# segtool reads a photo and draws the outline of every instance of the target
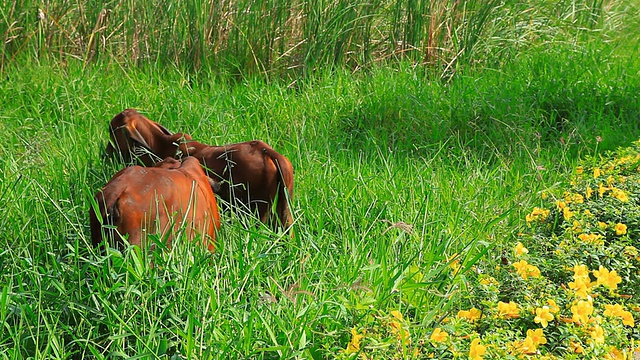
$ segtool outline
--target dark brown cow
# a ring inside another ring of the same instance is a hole
[[[146,166],[152,166],[161,160],[167,157],[175,157],[177,149],[177,143],[181,142],[183,135],[188,140],[192,139],[187,135],[179,134],[173,134],[163,126],[151,120],[139,113],[134,109],[127,109],[116,115],[111,121],[110,126],[110,131],[111,143],[107,146],[106,153],[110,156],[117,152],[122,155],[124,161],[128,163],[136,159]]]
[[[187,157],[181,162],[172,158],[167,158],[153,167],[131,166],[120,171],[94,196],[98,209],[90,208],[90,223],[92,242],[97,247],[102,241],[104,236],[122,246],[120,235],[129,234],[128,243],[140,246],[145,234],[160,234],[169,247],[174,233],[184,228],[186,238],[201,240],[210,252],[214,250],[215,231],[220,227],[220,222],[217,204],[212,189],[215,185],[205,174],[198,160],[192,157]]]
[[[224,201],[231,204],[238,203],[243,204],[253,212],[257,212],[261,221],[266,223],[276,198],[277,202],[276,211],[281,224],[288,229],[293,221],[288,201],[293,197],[293,169],[289,160],[262,141],[253,141],[221,146],[210,146],[193,141],[189,135],[180,133],[173,134],[161,125],[143,116],[133,109],[128,109],[115,116],[111,122],[110,131],[113,144],[108,146],[107,153],[111,154],[118,151],[126,161],[136,157],[148,166],[155,164],[154,159],[191,155],[199,159],[210,177],[220,182],[221,190],[216,192]],[[136,155],[140,151],[143,155]]]
[[[216,192],[220,197],[226,201],[236,200],[248,206],[251,212],[257,212],[260,219],[263,223],[267,223],[273,203],[277,200],[276,213],[282,226],[288,228],[294,223],[288,202],[293,198],[294,181],[292,164],[286,157],[280,154],[263,141],[252,141],[220,146],[210,146],[194,141],[186,141],[179,144],[179,150],[182,154],[197,157],[210,177],[220,185],[220,190]]]

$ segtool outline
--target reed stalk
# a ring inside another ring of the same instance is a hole
[[[323,68],[344,67],[355,70],[390,61],[408,60],[419,66],[439,69],[450,68],[455,64],[495,64],[510,53],[506,46],[534,46],[551,38],[570,37],[578,31],[590,31],[615,27],[629,18],[609,16],[617,9],[632,5],[620,3],[612,4],[604,0],[568,0],[561,2],[541,1],[415,0],[392,1],[386,0],[353,1],[339,0],[305,1],[297,0],[228,0],[203,2],[195,0],[180,2],[166,0],[154,1],[112,0],[103,2],[98,6],[89,0],[48,2],[0,0],[0,71],[18,57],[31,56],[63,60],[76,57],[88,64],[97,60],[135,64],[168,64],[190,71],[205,69],[218,73],[242,76],[257,74],[276,77],[305,75]],[[556,29],[551,35],[548,31],[551,25]]]

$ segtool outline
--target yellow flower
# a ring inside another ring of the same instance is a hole
[[[566,207],[566,203],[562,201],[558,200],[556,203],[556,205],[558,209],[558,210],[562,210]]]
[[[597,325],[596,324],[590,333],[590,334],[594,343],[599,344],[603,344],[605,341],[605,333],[601,326]]]
[[[567,206],[563,208],[563,215],[564,219],[568,221],[569,220],[574,216],[574,212],[572,212],[568,206]]]
[[[517,256],[523,256],[521,255],[526,254],[529,252],[527,248],[520,242],[519,241],[515,247],[515,252]]]
[[[499,315],[500,317],[509,318],[519,318],[519,314],[518,305],[512,301],[508,303],[505,303],[501,301],[498,302],[498,307]]]
[[[513,343],[518,349],[518,351],[524,354],[531,355],[536,353],[538,345],[546,344],[547,340],[544,336],[542,329],[538,329],[534,330],[531,329],[527,330],[527,335],[525,339],[519,343]]]
[[[537,349],[537,345],[531,337],[527,336],[524,341],[523,340],[519,347],[519,351],[524,354],[531,355],[536,353]]]
[[[625,246],[624,251],[623,250],[624,255],[630,258],[633,258],[638,256],[639,254],[638,249],[637,249],[633,246]]]
[[[528,265],[527,268],[528,275],[531,277],[536,278],[540,277],[541,274],[539,268],[533,265]]]
[[[581,174],[582,174],[584,170],[582,166],[577,166],[576,169],[576,174],[580,175]]]
[[[555,301],[555,300],[552,299],[548,299],[547,302],[549,309],[550,312],[552,313],[556,313],[560,310]]]
[[[593,306],[590,298],[587,300],[581,300],[571,307],[572,319],[574,322],[578,322],[587,323],[589,319],[589,317],[593,312]]]
[[[465,318],[471,322],[474,322],[481,318],[481,314],[482,314],[480,310],[474,307],[470,308],[472,309],[466,310],[460,310],[457,315],[458,318]]]
[[[635,322],[632,313],[628,311],[624,311],[621,313],[621,317],[623,321],[623,324],[628,326],[633,327],[635,326]]]
[[[548,306],[544,306],[541,308],[536,308],[536,318],[535,316],[534,321],[535,323],[539,323],[541,324],[544,329],[548,326],[548,322],[553,320],[554,318],[553,314],[551,314],[550,309]]]
[[[607,354],[605,354],[605,359],[608,360],[623,360],[627,359],[627,357],[624,352],[612,346]]]
[[[597,178],[602,175],[602,171],[598,168],[594,168],[593,170],[593,174],[594,178]]]
[[[447,341],[448,337],[448,333],[444,331],[439,327],[438,327],[436,328],[435,328],[430,337],[430,341],[432,342],[439,343]]]
[[[345,353],[350,354],[360,351],[360,341],[364,336],[364,332],[362,335],[357,333],[357,331],[355,327],[351,329],[351,339],[347,346],[347,347],[344,351]]]
[[[570,289],[575,291],[576,295],[577,296],[584,299],[590,294],[594,283],[592,283],[588,277],[573,277],[575,278],[573,282],[569,282],[568,285]]]
[[[534,207],[532,214],[536,216],[546,217],[549,215],[550,211],[551,210],[543,209],[545,208]]]
[[[460,262],[458,258],[458,253],[456,253],[451,256],[447,258],[447,262],[450,262],[449,265],[450,268],[453,269],[453,274],[454,276],[457,274],[461,267]]]
[[[605,310],[603,314],[606,316],[613,317],[618,317],[624,310],[624,308],[619,304],[605,304]]]
[[[581,345],[580,343],[571,341],[573,342],[570,342],[570,347],[574,353],[578,354],[582,354],[584,353],[584,349]]]
[[[622,278],[618,275],[616,270],[610,271],[600,265],[599,270],[594,270],[593,273],[597,280],[597,285],[603,285],[613,290],[617,288],[618,284],[622,282]]]
[[[551,211],[543,208],[535,207],[534,207],[531,213],[526,215],[526,220],[529,224],[530,223],[537,220],[539,221],[543,221],[549,216],[550,212]]]
[[[527,274],[526,269],[528,265],[528,262],[525,260],[520,260],[522,261],[514,262],[513,265],[515,268],[517,273],[521,275],[522,277],[526,279]]]
[[[454,260],[454,261],[450,263],[449,267],[452,269],[453,269],[453,275],[456,275],[459,271],[461,267],[459,260]]]
[[[604,244],[604,240],[602,235],[598,234],[588,234],[584,233],[577,236],[582,241],[586,243],[588,243],[596,245],[600,245]]]
[[[532,277],[536,278],[540,276],[540,271],[536,266],[528,264],[527,260],[523,260],[513,263],[513,265],[516,269],[516,271],[525,281],[528,277]]]
[[[589,200],[593,193],[593,190],[590,188],[592,187],[588,187],[586,188],[585,197]]]
[[[627,232],[627,227],[626,225],[621,223],[617,223],[614,227],[614,228],[616,235],[620,236],[626,234]]]
[[[481,360],[486,352],[486,347],[480,343],[480,338],[476,338],[472,340],[470,347],[469,354],[469,358],[472,360]]]
[[[576,264],[578,265],[574,265],[573,269],[574,273],[574,279],[584,278],[588,278],[589,276],[589,271],[587,266],[586,265],[582,265]]]
[[[487,277],[482,277],[480,281],[479,280],[480,284],[485,285],[498,285],[498,283],[496,279],[490,276],[485,276]]]
[[[609,304],[605,304],[605,308],[604,315],[610,317],[619,317],[623,320],[623,324],[634,328],[635,322],[633,316],[631,312],[627,311],[619,304],[615,304],[611,305]]]
[[[401,312],[397,310],[392,310],[388,313],[395,318],[401,321],[404,321],[404,317],[403,317]]]
[[[401,341],[405,344],[410,344],[411,342],[409,331],[403,326],[405,322],[403,318],[402,313],[396,310],[392,310],[390,313],[394,319],[389,322],[389,326],[391,327],[391,331],[396,334]]]
[[[603,196],[606,191],[611,190],[607,187],[606,187],[601,183],[598,188],[598,194],[601,198]]]
[[[623,190],[617,189],[613,189],[612,192],[612,196],[613,196],[617,199],[622,202],[628,202],[629,200],[628,196]]]
[[[608,226],[605,222],[599,221],[598,222],[598,226],[601,230],[605,230]]]
[[[571,199],[574,203],[578,203],[579,204],[584,202],[584,197],[580,194],[575,193],[577,194],[571,194]]]
[[[544,336],[543,329],[538,329],[532,330],[534,329],[530,329],[528,330],[527,331],[527,338],[531,338],[536,345],[546,344],[547,342],[546,338]]]

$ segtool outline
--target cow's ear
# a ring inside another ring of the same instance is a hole
[[[165,135],[172,135],[173,133],[165,127],[159,123],[153,122]],[[150,119],[149,121],[151,121]]]
[[[135,126],[129,123],[126,127],[130,138],[135,141],[139,143],[143,146],[149,149],[151,148],[145,139],[139,132]]]
[[[214,193],[218,193],[220,191],[221,187],[220,183],[217,181],[216,181],[210,177],[207,176],[208,181]]]
[[[181,143],[192,140],[191,136],[188,134],[181,133],[177,133],[170,136],[170,140],[174,143],[180,144]]]
[[[181,151],[182,152],[184,156],[191,156],[196,150],[197,149],[193,146],[189,146],[187,145],[187,141],[182,141],[176,144],[179,144],[179,151]],[[185,140],[190,140],[188,139],[187,139]],[[174,143],[176,143],[175,140]]]

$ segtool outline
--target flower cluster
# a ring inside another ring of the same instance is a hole
[[[535,207],[531,213],[527,215],[526,216],[526,221],[529,225],[530,224],[536,221],[542,222],[546,220],[550,214],[550,210],[545,209],[537,207]]]
[[[485,359],[583,359],[632,359],[640,354],[640,333],[635,323],[640,317],[640,251],[637,244],[640,231],[640,141],[630,148],[620,150],[612,157],[601,159],[587,159],[576,171],[563,192],[556,194],[549,192],[542,194],[540,204],[526,215],[523,230],[514,242],[501,250],[498,258],[486,256],[468,271],[463,272],[458,253],[448,258],[443,266],[449,268],[450,275],[464,278],[465,293],[458,308],[442,315],[436,326],[423,339],[410,332],[415,324],[393,311],[376,317],[386,335],[371,336],[371,349],[375,348],[374,340],[389,335],[403,350],[402,358]],[[359,358],[368,358],[365,343],[368,336],[354,331],[343,353],[353,353],[357,348]],[[412,268],[410,272],[415,280],[420,271]]]
[[[466,326],[449,327],[449,341],[468,335],[481,337],[487,349],[485,358],[593,358],[632,359],[638,348],[640,335],[635,326],[640,310],[637,291],[640,287],[640,253],[637,248],[640,219],[640,141],[633,148],[620,150],[617,156],[600,160],[589,159],[577,169],[566,190],[559,194],[545,193],[539,206],[533,208],[526,218],[527,227],[512,247],[501,252],[503,266],[496,266],[488,258],[477,265],[477,284],[471,285],[472,292],[467,300],[482,316],[472,322],[458,311],[458,317],[470,323]]]

